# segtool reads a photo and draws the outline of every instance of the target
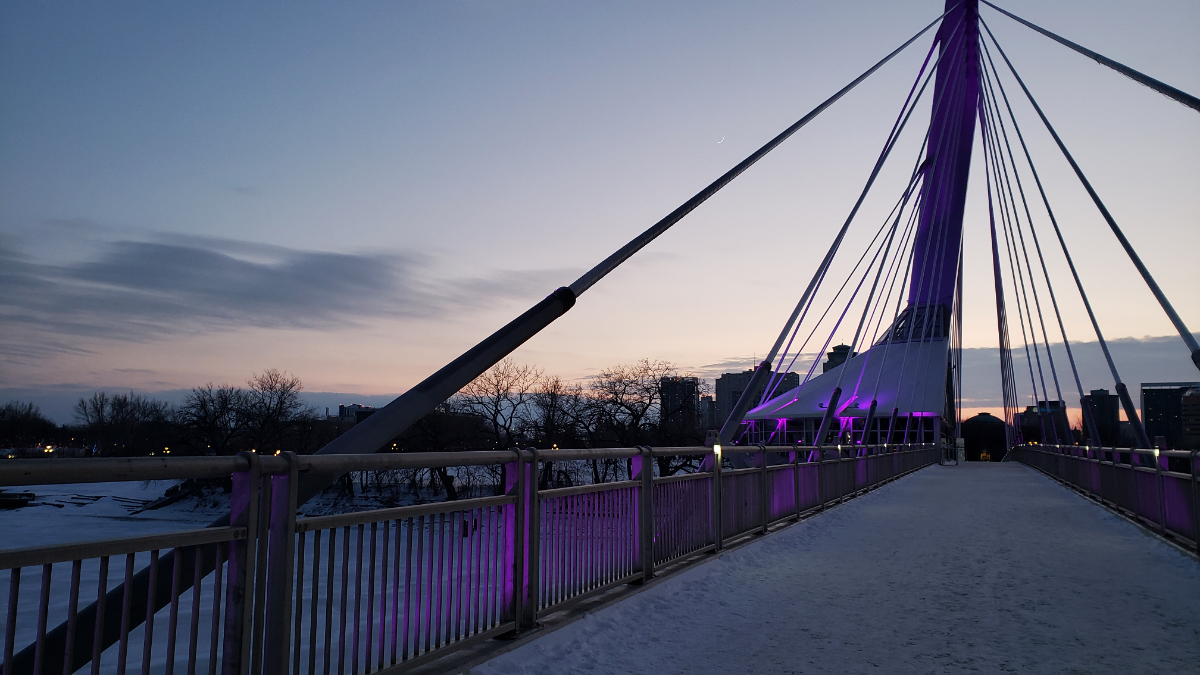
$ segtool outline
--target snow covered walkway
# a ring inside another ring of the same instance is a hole
[[[970,464],[930,467],[802,523],[706,563],[471,669],[471,675],[510,673],[692,673],[1103,672],[1200,672],[1200,563],[1021,464]]]

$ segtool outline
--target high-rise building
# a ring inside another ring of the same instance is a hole
[[[851,353],[849,345],[840,344],[833,347],[827,354],[827,359],[822,365],[822,374],[846,362],[850,358],[856,355],[856,353]]]
[[[674,377],[662,377],[659,384],[661,412],[660,429],[669,436],[694,434],[699,430],[700,416],[699,379],[695,377]]]
[[[738,373],[725,373],[716,379],[716,423],[713,428],[719,429],[726,421],[748,385],[753,374],[754,370],[748,370]],[[799,386],[800,382],[798,373],[791,372],[782,374],[782,378],[774,388],[774,395],[779,395]],[[752,408],[756,406],[766,387],[766,381],[754,393]],[[779,380],[781,374],[776,372],[771,379]]]
[[[714,397],[710,395],[700,396],[700,410],[701,428],[704,430],[718,429],[716,406]]]
[[[1141,383],[1141,397],[1143,424],[1148,438],[1153,442],[1159,436],[1163,437],[1169,450],[1181,448],[1184,440],[1183,411],[1183,399],[1186,392],[1193,388],[1200,387],[1200,382],[1168,382],[1166,383]]]
[[[1097,389],[1084,396],[1085,403],[1088,407],[1096,426],[1099,439],[1089,439],[1089,443],[1112,447],[1117,445],[1120,439],[1120,403],[1118,395],[1109,393],[1107,389]],[[1085,423],[1083,430],[1086,434],[1090,432]]]
[[[1184,393],[1181,405],[1183,433],[1181,449],[1192,450],[1200,449],[1200,388],[1194,387]]]
[[[1062,444],[1070,444],[1074,442],[1070,432],[1065,403],[1059,399],[1052,401],[1038,401],[1038,406],[1027,406],[1019,418],[1022,440],[1026,442],[1032,442]]]

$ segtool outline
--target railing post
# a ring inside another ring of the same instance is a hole
[[[271,507],[270,511],[267,591],[264,652],[262,671],[265,675],[286,675],[289,669],[293,587],[295,576],[295,541],[298,475],[299,462],[294,452],[286,452],[281,455],[287,464],[287,474],[272,476]]]
[[[1162,471],[1162,462],[1166,462],[1166,457],[1160,457],[1160,450],[1156,447],[1154,450],[1154,463],[1156,472],[1157,484],[1159,514],[1158,523],[1160,535],[1165,535],[1166,507],[1166,501]]]
[[[654,553],[653,484],[653,470],[652,449],[647,446],[640,446],[638,455],[631,459],[632,474],[631,479],[640,481],[638,492],[638,531],[639,553],[643,583],[654,577]]]
[[[504,465],[505,494],[516,498],[516,503],[505,509],[504,524],[505,552],[504,561],[502,621],[511,621],[515,623],[514,634],[522,630],[524,611],[525,585],[527,577],[526,559],[527,505],[527,466],[523,451],[514,447],[515,461]]]
[[[760,444],[760,450],[758,454],[759,461],[760,489],[760,514],[761,524],[760,535],[766,535],[768,531],[769,515],[768,498],[769,484],[767,472],[768,460],[768,454],[764,445]]]
[[[259,459],[256,454],[244,452],[240,454],[250,462],[247,471],[236,472],[231,477],[232,483],[230,525],[247,528],[246,539],[230,541],[227,573],[222,670],[223,675],[240,675],[250,672],[251,629],[253,621],[253,595],[255,572],[253,563],[258,541],[260,470]]]
[[[795,517],[798,522],[801,514],[800,485],[800,461],[801,449],[797,446],[791,452],[791,460],[793,471],[793,479],[794,499]]]
[[[1200,455],[1200,450],[1193,450],[1190,454],[1191,492],[1192,496],[1194,537],[1197,553],[1200,553],[1200,475],[1197,470],[1197,462]]]
[[[712,485],[710,495],[711,500],[710,504],[711,510],[710,519],[711,529],[714,545],[714,551],[722,551],[723,537],[722,502],[722,465],[721,446],[718,442],[712,445],[713,453],[702,460],[700,471],[712,471]]]
[[[539,490],[538,486],[540,467],[538,449],[529,448],[530,460],[526,467],[525,482],[525,492],[527,500],[527,527],[526,531],[527,553],[527,572],[524,604],[525,610],[523,624],[531,627],[536,625],[540,599],[539,591],[540,581],[540,547],[541,539]]]

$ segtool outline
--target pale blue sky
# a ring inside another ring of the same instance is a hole
[[[0,388],[169,390],[211,381],[241,382],[250,372],[276,366],[299,374],[313,391],[401,392],[650,225],[941,13],[937,2],[762,3],[395,3],[317,4],[5,3],[0,10],[0,250],[4,257]],[[644,355],[700,371],[764,353],[859,190],[931,38],[924,38],[582,299],[573,311],[514,356],[571,378]],[[1196,253],[1200,246],[1200,116],[985,9],[983,13],[1102,195],[1193,330],[1200,326]],[[1200,89],[1200,6],[1192,2],[1010,2],[1008,9],[1196,95]],[[1109,337],[1164,336],[1172,329],[1033,117],[1017,110]],[[974,183],[968,204],[966,344],[986,348],[996,340],[980,191]],[[846,244],[854,252],[894,198],[920,139],[910,133]],[[1093,339],[1078,301],[1063,303],[1069,335]],[[1071,295],[1062,264],[1052,263],[1059,294]],[[1180,340],[1177,348],[1181,374],[1190,366]],[[1101,371],[1086,386],[1110,386]],[[1128,373],[1132,383],[1160,375]]]

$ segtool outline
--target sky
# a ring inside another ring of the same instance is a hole
[[[0,398],[34,399],[62,419],[63,401],[96,389],[175,393],[205,382],[241,383],[253,373],[275,367],[301,376],[308,390],[381,401],[410,387],[655,222],[939,15],[942,2],[516,3],[195,4],[10,2],[0,6],[0,324]],[[767,351],[858,194],[933,37],[928,34],[692,214],[584,295],[572,311],[512,355],[572,380],[642,357],[668,360],[706,377],[749,367]],[[1200,325],[1198,248],[1200,118],[1193,112],[984,8],[983,15],[1119,223],[1192,331]],[[1105,336],[1131,346],[1124,381],[1199,380],[1178,337],[1027,105],[1014,104]],[[1006,9],[1188,92],[1200,92],[1200,5],[1184,1],[1043,3],[1007,0]],[[978,145],[965,218],[964,345],[995,359],[996,325]],[[830,278],[845,274],[902,189],[921,134],[907,133],[851,229]],[[1060,255],[1048,260],[1068,337],[1093,344],[1095,337]],[[971,399],[984,409],[999,400],[999,382],[982,365]],[[1085,389],[1113,385],[1103,362],[1082,374]],[[928,118],[928,102],[911,123],[919,132]]]

